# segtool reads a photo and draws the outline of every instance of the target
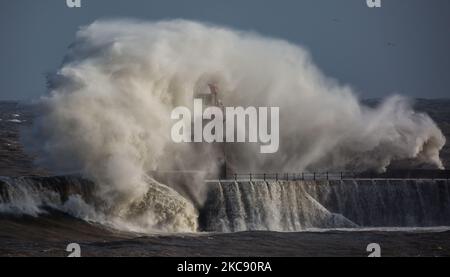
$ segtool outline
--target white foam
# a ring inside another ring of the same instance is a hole
[[[42,100],[46,113],[35,121],[32,132],[24,136],[26,148],[38,156],[37,161],[54,172],[81,172],[99,185],[101,198],[110,206],[126,206],[141,199],[148,192],[147,172],[163,169],[201,170],[211,172],[218,170],[223,151],[211,145],[185,144],[179,145],[172,142],[170,132],[173,122],[169,115],[175,106],[192,107],[195,95],[208,89],[208,84],[215,83],[219,89],[222,102],[227,106],[263,106],[280,107],[280,149],[275,155],[259,154],[259,149],[253,144],[227,145],[227,158],[238,170],[296,172],[313,168],[317,170],[368,169],[384,170],[393,160],[410,159],[443,167],[438,154],[446,139],[430,117],[413,111],[405,98],[394,96],[375,109],[361,105],[351,88],[324,76],[312,61],[308,51],[285,41],[262,37],[253,33],[240,32],[221,27],[181,20],[166,21],[153,23],[124,20],[97,21],[80,29],[64,63],[51,82],[50,94]],[[191,182],[189,186],[194,194],[204,189],[203,183]]]
[[[8,122],[17,123],[22,123],[22,121],[17,119],[10,119],[12,120],[7,120]]]

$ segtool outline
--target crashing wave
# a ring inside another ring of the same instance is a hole
[[[110,226],[118,229],[145,233],[162,231],[169,232],[197,232],[197,212],[193,205],[174,190],[153,180],[148,180],[148,190],[142,198],[126,205],[117,205],[111,206],[98,195],[96,184],[80,177],[70,176],[66,177],[22,177],[14,178],[4,177],[0,179],[0,214],[39,216],[53,210],[57,210],[78,218]]]

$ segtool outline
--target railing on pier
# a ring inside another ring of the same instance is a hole
[[[393,180],[450,180],[450,170],[393,170],[384,173],[364,172],[312,172],[290,173],[236,173],[226,176],[226,178],[219,178],[219,180],[252,181],[262,180],[263,181],[292,181],[335,180],[353,180],[357,179],[362,180],[368,179]]]
[[[337,173],[325,172],[303,172],[301,173],[236,173],[229,176],[225,179],[232,180],[247,180],[252,181],[261,180],[265,181],[269,180],[276,181],[289,181],[312,180],[338,180],[353,179],[358,178],[356,173],[350,172],[341,172]]]

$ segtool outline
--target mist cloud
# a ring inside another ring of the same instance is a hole
[[[80,172],[101,184],[101,194],[113,203],[128,203],[140,198],[149,191],[148,172],[173,169],[215,171],[220,156],[215,145],[176,144],[171,141],[171,112],[175,106],[192,107],[195,94],[208,90],[208,84],[213,83],[219,88],[224,106],[269,106],[280,107],[280,133],[279,152],[272,154],[260,154],[258,144],[230,144],[226,145],[227,157],[237,171],[299,172],[306,170],[385,170],[394,160],[411,159],[443,168],[438,154],[446,140],[436,125],[427,115],[413,111],[408,101],[400,96],[393,96],[376,108],[369,108],[360,103],[351,88],[324,76],[312,61],[308,52],[300,47],[281,40],[266,38],[253,33],[236,31],[222,27],[182,20],[155,22],[143,22],[128,20],[95,21],[80,29],[59,71],[50,80],[50,94],[39,101],[46,112],[35,123],[27,148],[38,155],[38,162],[59,173]]]

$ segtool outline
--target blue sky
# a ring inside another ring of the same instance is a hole
[[[88,24],[97,19],[112,18],[133,18],[153,20],[180,18],[209,22],[228,26],[237,29],[254,31],[266,36],[280,38],[305,47],[311,52],[315,62],[325,74],[353,87],[361,98],[385,97],[395,92],[412,97],[441,98],[450,96],[450,31],[450,0],[382,0],[382,8],[369,9],[363,0],[283,0],[279,1],[253,0],[82,0],[82,9],[68,9],[65,0],[0,0],[0,100],[31,100],[45,94],[45,74],[57,69],[79,26]]]

